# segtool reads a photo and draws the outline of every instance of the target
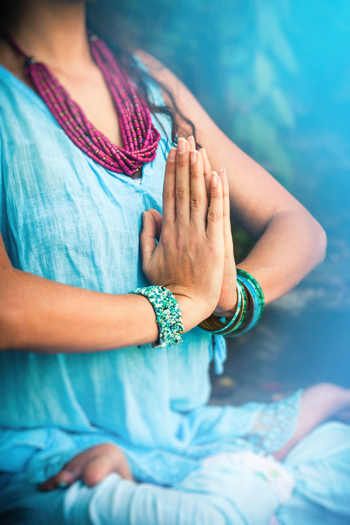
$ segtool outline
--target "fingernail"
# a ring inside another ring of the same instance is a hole
[[[190,139],[194,139],[194,136],[192,135],[188,137],[187,139],[189,142]]]
[[[206,152],[204,151],[206,151],[204,147],[203,147],[199,149],[201,150],[200,151]]]
[[[191,150],[190,153],[190,160],[191,164],[194,164],[195,163],[197,158],[197,154],[196,150]]]
[[[168,155],[168,159],[170,162],[174,162],[176,157],[176,148],[174,147],[172,147]]]
[[[146,211],[145,213],[145,210],[142,214],[142,224],[144,224],[145,218]]]
[[[223,179],[224,183],[225,185],[226,183],[227,178],[226,169],[221,169],[219,172],[219,173]]]
[[[218,176],[216,172],[214,171],[212,172],[212,176],[211,183],[212,181],[212,186],[216,186],[218,181]]]
[[[68,485],[67,481],[61,481],[57,486],[60,488],[66,488]]]
[[[185,152],[187,148],[187,146],[186,139],[185,139],[181,137],[178,140],[178,152],[181,154]]]

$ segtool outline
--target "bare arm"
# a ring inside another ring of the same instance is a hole
[[[37,352],[81,352],[114,349],[153,342],[158,338],[158,329],[153,308],[146,298],[132,294],[118,295],[100,293],[62,284],[22,271],[14,269],[7,255],[3,241],[0,235],[0,350],[33,350]],[[224,256],[223,229],[223,194],[220,180],[217,176],[212,179],[218,182],[212,185],[211,200],[209,212],[200,153],[194,151],[197,162],[189,164],[190,148],[186,140],[184,153],[168,157],[166,168],[163,199],[164,225],[159,243],[155,243],[156,225],[150,212],[146,212],[140,240],[144,272],[151,282],[169,288],[177,298],[182,314],[185,332],[190,330],[213,311],[218,300],[223,274]],[[210,259],[209,265],[202,266],[203,259]],[[191,201],[200,202],[199,206],[191,207]]]
[[[202,139],[209,154],[213,166],[226,167],[230,191],[231,215],[257,243],[246,259],[237,266],[254,275],[264,290],[266,303],[272,302],[295,286],[318,264],[324,259],[326,246],[326,236],[322,227],[306,209],[264,169],[243,152],[213,123],[220,146],[209,145],[209,135]]]
[[[158,330],[152,306],[145,298],[134,295],[116,295],[100,293],[62,284],[25,272],[14,269],[9,261],[1,237],[0,242],[1,265],[0,296],[0,349],[31,350],[46,352],[75,352],[103,350],[153,342],[157,339]]]
[[[325,257],[326,236],[322,227],[303,206],[264,169],[235,145],[217,126],[186,86],[168,69],[159,61],[141,49],[137,54],[147,66],[153,76],[162,82],[169,89],[183,114],[195,123],[198,142],[205,147],[213,170],[226,169],[229,188],[232,218],[238,222],[257,243],[247,258],[238,266],[254,275],[264,290],[266,303],[273,301],[291,289]],[[180,123],[179,136],[188,136],[192,131],[185,122]],[[167,94],[163,92],[165,102],[171,106],[171,101]]]

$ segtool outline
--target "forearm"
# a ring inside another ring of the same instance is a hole
[[[133,294],[115,295],[96,292],[62,284],[25,272],[7,268],[2,274],[0,286],[0,350],[17,350],[53,353],[61,352],[68,353],[97,351],[120,348],[154,342],[158,336],[158,328],[153,308],[146,298]],[[178,301],[183,314],[185,329],[189,329],[197,323],[192,318],[191,308],[181,296]]]
[[[115,349],[155,342],[159,334],[155,313],[147,298],[132,294],[117,295],[95,292],[59,283],[13,268],[0,234],[0,350],[32,350],[38,352],[82,352]],[[145,211],[140,236],[140,247],[143,271],[149,282],[167,287],[174,295],[181,311],[184,333],[193,328],[209,315],[217,302],[223,277],[224,263],[223,194],[221,179],[215,174],[211,177],[209,211],[202,163],[196,150],[191,151],[187,141],[180,138],[178,149],[172,148],[166,162],[163,197],[164,227],[158,243],[156,243],[157,225],[152,213]]]
[[[295,209],[286,209],[275,214],[268,223],[264,232],[247,258],[236,266],[251,273],[261,285],[264,292],[266,304],[272,302],[287,292],[295,286],[318,264],[324,259],[326,246],[326,237],[324,231],[317,221],[307,212]]]

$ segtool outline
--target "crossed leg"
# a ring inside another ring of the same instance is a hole
[[[91,487],[97,484],[110,473],[115,472],[125,479],[134,480],[123,452],[117,446],[110,444],[102,444],[91,448],[78,455],[68,463],[64,467],[58,474],[41,485],[41,490],[49,491],[59,487],[69,486],[76,480],[81,478],[86,486]],[[296,428],[290,440],[279,450],[272,454],[278,460],[282,460],[295,445],[318,425],[350,407],[350,391],[332,384],[322,383],[306,389],[301,398],[299,415]]]
[[[300,406],[296,429],[288,442],[279,450],[272,454],[277,460],[281,461],[296,444],[316,427],[325,421],[350,408],[350,390],[342,388],[336,385],[327,383],[321,383],[308,388],[303,394],[300,402]]]

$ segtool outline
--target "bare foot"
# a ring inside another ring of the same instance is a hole
[[[102,444],[91,448],[74,457],[71,461],[67,463],[57,475],[43,483],[39,488],[43,491],[49,491],[59,487],[63,488],[67,487],[81,477],[86,486],[91,487],[98,483],[108,474],[112,472],[118,473],[122,478],[132,480],[134,479],[131,473],[128,463],[124,454],[117,446],[110,444]]]
[[[350,390],[345,389],[329,383],[322,383],[309,388],[303,393],[300,404],[300,408],[297,426],[292,437],[283,448],[272,454],[278,460],[282,460],[293,447],[304,437],[313,430],[316,426],[340,413],[350,408]]]

